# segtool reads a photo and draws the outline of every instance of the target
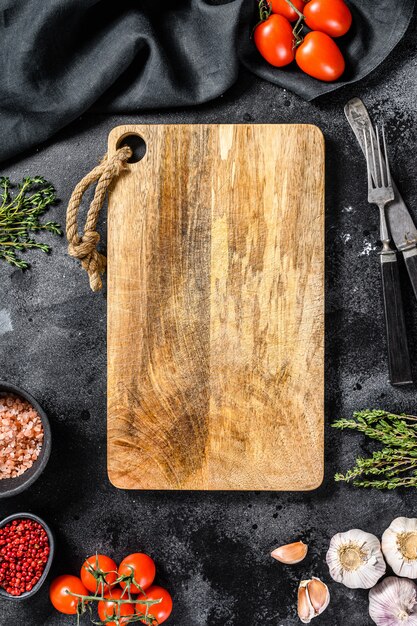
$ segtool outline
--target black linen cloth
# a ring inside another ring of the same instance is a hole
[[[256,19],[256,0],[118,0],[0,0],[0,121],[1,127],[0,162],[46,140],[95,104],[102,111],[125,113],[148,109],[194,105],[213,99],[226,91],[237,79],[240,54],[244,64],[255,73],[310,100],[342,85],[362,78],[382,61],[403,36],[413,12],[414,0],[357,0],[350,2],[355,15],[355,27],[340,43],[346,48],[349,70],[338,84],[324,84],[302,74],[294,67],[279,70],[268,65],[257,52],[249,36]]]

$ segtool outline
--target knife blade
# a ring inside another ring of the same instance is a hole
[[[386,206],[386,214],[392,238],[397,248],[403,255],[416,298],[417,298],[417,229],[406,205],[396,185],[394,179],[392,182],[395,196],[393,201]],[[363,102],[358,98],[354,98],[346,104],[344,109],[346,117],[356,137],[364,155],[365,156],[364,129],[373,134],[374,142],[374,146],[377,145],[372,123],[367,110]],[[374,156],[378,159],[378,154]]]

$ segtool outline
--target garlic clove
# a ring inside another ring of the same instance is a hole
[[[317,615],[321,614],[327,607],[329,603],[330,599],[330,594],[327,585],[317,578],[313,577],[308,583],[307,587],[310,600],[311,604],[315,611]]]
[[[307,589],[307,585],[308,581],[301,581],[298,590],[298,615],[300,620],[304,623],[308,624],[314,616],[314,609],[311,604],[309,598]]]
[[[312,619],[321,614],[327,607],[330,601],[330,594],[328,588],[320,579],[314,577],[309,580],[304,580],[300,582],[298,590],[298,616],[303,623],[310,623]]]
[[[411,518],[400,517],[393,520],[388,529],[383,533],[382,540],[382,550],[387,561],[395,573],[399,576],[413,579],[417,579],[417,519]]]
[[[308,550],[308,546],[301,541],[281,546],[274,550],[271,554],[272,557],[282,563],[292,565],[300,562],[304,559],[306,555]]]
[[[405,623],[408,626],[417,626],[417,586],[410,580],[392,576],[386,578],[369,591],[369,613],[372,620],[378,626],[403,626]]]

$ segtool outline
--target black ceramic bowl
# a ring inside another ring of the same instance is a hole
[[[47,576],[53,560],[55,543],[52,532],[48,525],[40,518],[33,514],[24,512],[11,515],[7,517],[0,522],[0,528],[16,519],[30,519],[35,521],[42,525],[48,536],[50,551],[49,556],[41,577],[33,588],[33,589],[18,596],[13,596],[8,593],[2,588],[0,586],[0,599],[2,598],[14,601],[22,601],[34,595],[42,586]]]
[[[4,498],[16,495],[28,488],[40,475],[44,469],[49,459],[51,448],[51,433],[48,419],[44,411],[33,397],[24,390],[14,385],[0,381],[0,395],[4,395],[11,393],[28,401],[36,410],[39,414],[41,418],[44,431],[44,437],[42,447],[39,456],[32,466],[21,475],[15,478],[0,479],[0,498]]]

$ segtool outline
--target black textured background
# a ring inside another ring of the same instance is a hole
[[[296,614],[296,585],[301,576],[318,575],[330,581],[324,559],[331,535],[356,526],[379,535],[397,515],[416,516],[417,510],[415,492],[362,492],[333,482],[334,471],[348,467],[358,454],[370,452],[362,438],[326,428],[326,472],[323,487],[312,493],[152,493],[118,491],[109,484],[106,473],[106,292],[91,294],[86,276],[66,253],[65,240],[51,237],[53,254],[31,253],[32,269],[23,273],[1,264],[0,332],[1,378],[27,388],[44,407],[50,417],[54,439],[51,460],[44,474],[27,493],[0,503],[1,517],[16,511],[32,511],[47,519],[57,535],[57,553],[50,578],[61,573],[77,573],[84,556],[103,550],[118,560],[131,551],[144,550],[156,559],[159,582],[171,590],[175,605],[169,625],[176,626],[291,626],[299,623]],[[213,103],[191,109],[113,117],[91,114],[78,120],[47,144],[2,168],[2,173],[16,180],[25,175],[42,174],[55,184],[62,202],[49,215],[64,224],[65,204],[77,180],[94,166],[106,149],[107,132],[120,123],[240,122],[315,123],[325,132],[327,150],[326,233],[327,258],[326,321],[326,421],[368,406],[415,412],[415,389],[393,389],[388,384],[378,261],[375,249],[377,237],[377,211],[366,203],[364,162],[343,114],[343,105],[352,95],[362,96],[375,120],[386,120],[394,173],[411,209],[417,219],[417,185],[415,152],[417,147],[416,20],[415,16],[406,38],[383,65],[361,83],[309,104],[273,85],[242,72],[236,87]],[[62,626],[73,623],[71,618],[57,614],[49,604],[46,585],[38,595],[24,603],[0,603],[0,626]],[[329,626],[366,626],[372,623],[367,615],[367,593],[329,583],[333,602],[317,623]],[[270,548],[302,536],[311,548],[307,560],[288,569],[270,559]],[[404,293],[412,356],[417,352],[417,306],[405,276]]]

